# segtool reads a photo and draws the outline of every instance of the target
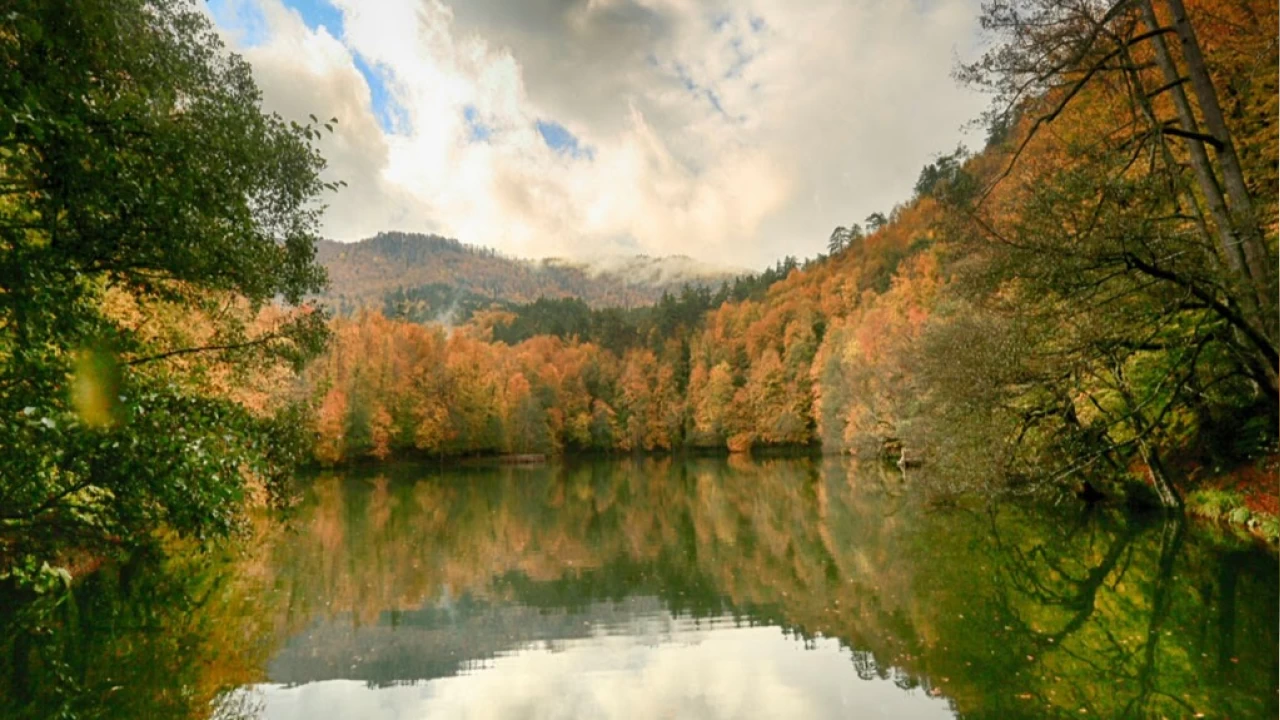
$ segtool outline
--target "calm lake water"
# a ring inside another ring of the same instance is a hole
[[[43,717],[64,706],[85,717],[436,718],[925,718],[1159,717],[1276,718],[1279,581],[1275,555],[1200,526],[1130,517],[1117,510],[1007,506],[997,511],[917,508],[910,484],[894,471],[827,460],[611,460],[551,467],[447,470],[418,466],[317,477],[289,525],[261,520],[255,542],[224,557],[186,556],[107,569],[80,583],[48,635],[10,641],[3,659],[13,714]]]

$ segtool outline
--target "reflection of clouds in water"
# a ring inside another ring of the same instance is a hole
[[[260,686],[266,706],[263,716],[274,720],[337,718],[456,718],[465,720],[591,718],[944,718],[953,717],[945,700],[928,697],[922,690],[903,691],[888,680],[859,680],[848,653],[832,640],[817,640],[815,649],[804,650],[800,642],[783,637],[778,628],[722,628],[674,634],[670,644],[655,645],[649,637],[606,635],[565,642],[555,652],[533,649],[492,659],[485,668],[465,675],[409,686],[372,688],[361,682],[340,680],[290,687]]]

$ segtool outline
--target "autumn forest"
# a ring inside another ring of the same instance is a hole
[[[676,255],[527,259],[406,222],[355,242],[332,240],[330,209],[350,192],[373,211],[393,172],[366,188],[334,171],[368,148],[349,145],[350,106],[287,115],[267,108],[312,86],[266,81],[266,63],[283,61],[256,32],[305,32],[346,63],[370,105],[411,92],[353,50],[361,8],[344,1],[14,0],[0,14],[0,636],[0,717],[59,717],[257,715],[226,710],[225,699],[361,679],[364,692],[448,677],[456,690],[496,669],[517,674],[501,691],[534,687],[521,660],[542,642],[573,640],[549,656],[563,664],[622,635],[646,648],[709,648],[748,621],[783,633],[740,652],[767,660],[795,641],[806,662],[828,657],[912,707],[964,716],[1041,716],[1139,716],[1225,710],[1274,715],[1274,607],[1274,551],[1280,539],[1280,99],[1280,10],[1274,0],[994,0],[974,5],[982,50],[956,54],[952,79],[988,107],[967,126],[981,142],[936,149],[898,203],[814,237],[787,237],[787,250],[761,270]],[[578,2],[572,11],[497,10],[507,57],[480,85],[528,70],[528,93],[543,92],[515,25],[654,16],[676,9]],[[541,119],[523,128],[556,173],[607,152]],[[739,8],[698,22],[727,38],[740,75],[771,24]],[[492,9],[433,0],[416,5],[417,21],[464,24]],[[675,64],[676,86],[731,121],[719,96]],[[467,143],[497,153],[475,104],[461,112]],[[687,643],[616,630],[656,619],[698,638]],[[344,633],[372,632],[392,660],[374,668]],[[1216,614],[1214,628],[1176,591],[1178,566]],[[368,124],[406,153],[405,119],[384,112]],[[570,202],[539,186],[512,191],[527,206]],[[412,649],[396,631],[404,616],[426,628]],[[737,718],[737,694],[703,705]],[[603,718],[590,696],[564,714]],[[972,577],[969,560],[1002,568],[994,579]],[[1114,659],[1114,679],[1092,675],[1095,657]],[[1098,692],[1114,680],[1127,706]],[[1237,584],[1257,596],[1237,607]],[[451,182],[430,189],[456,200]]]

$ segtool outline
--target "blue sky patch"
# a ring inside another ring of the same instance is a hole
[[[699,87],[689,74],[683,64],[677,62],[675,65],[675,70],[678,78],[685,89],[691,92],[696,92]]]
[[[352,48],[352,54],[355,66],[364,78],[370,90],[373,110],[378,123],[384,132],[392,133],[407,126],[408,118],[403,107],[398,104],[388,86],[388,73],[386,68],[373,66],[362,56]],[[285,4],[299,13],[305,25],[315,33],[322,27],[332,36],[341,40],[344,34],[344,20],[342,12],[327,0],[285,0]]]
[[[269,36],[266,18],[256,4],[229,0],[209,0],[208,8],[216,24],[235,35],[245,47],[254,47],[264,44]]]
[[[469,131],[469,139],[473,142],[485,142],[492,136],[492,128],[484,123],[480,118],[477,109],[472,105],[466,105],[463,109],[463,115]]]
[[[370,90],[373,109],[376,119],[384,132],[393,133],[408,126],[408,117],[406,111],[396,101],[388,87],[385,68],[372,66],[358,53],[353,53],[354,64],[366,81]]]
[[[285,0],[285,5],[299,12],[304,22],[310,30],[317,31],[322,25],[334,38],[341,38],[344,30],[343,17],[341,11],[325,0]]]
[[[744,43],[741,37],[736,36],[731,39],[730,43],[735,55],[735,61],[724,75],[724,79],[732,79],[740,76],[743,70],[755,57],[744,50]]]
[[[269,30],[266,19],[255,3],[241,0],[208,0],[208,6],[217,25],[234,33],[245,46],[252,47],[264,44],[269,38]],[[386,68],[374,67],[353,49],[352,54],[356,68],[364,78],[370,90],[373,110],[378,123],[384,131],[389,133],[406,127],[408,123],[407,112],[396,101],[388,85],[389,74]],[[307,27],[317,33],[322,26],[331,37],[341,40],[344,33],[344,19],[341,11],[328,0],[285,0],[284,5],[297,12]]]
[[[594,156],[594,152],[590,147],[582,146],[577,137],[560,124],[550,121],[538,120],[535,124],[537,129],[547,146],[559,153],[568,155],[576,159],[586,158],[591,160]]]
[[[677,62],[674,67],[677,78],[684,88],[694,95],[705,99],[713,109],[726,118],[730,117],[722,104],[718,95],[712,87],[702,85],[696,82],[688,72],[687,68],[681,63]],[[732,70],[726,75],[726,79],[741,71],[741,67]]]

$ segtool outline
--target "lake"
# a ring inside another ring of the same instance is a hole
[[[829,459],[613,459],[533,467],[452,468],[406,464],[308,478],[301,505],[287,522],[261,518],[241,548],[135,559],[80,580],[42,632],[20,631],[22,607],[5,598],[9,638],[1,662],[12,716],[46,717],[60,707],[84,717],[433,718],[931,718],[1155,717],[1276,718],[1279,579],[1275,554],[1213,528],[1128,514],[1117,508],[1008,504],[998,507],[923,508],[899,471]]]

